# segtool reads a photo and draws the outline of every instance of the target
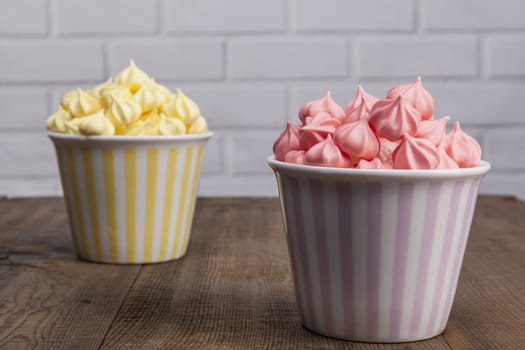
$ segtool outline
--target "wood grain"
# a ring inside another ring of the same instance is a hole
[[[448,326],[443,335],[453,348],[462,349],[525,349],[525,204],[511,198],[482,198],[478,202],[475,219],[473,223],[454,304]]]
[[[0,349],[337,349],[524,349],[525,342],[525,203],[509,198],[481,197],[478,204],[451,318],[444,334],[428,341],[400,344],[370,344],[346,342],[319,336],[301,327],[296,307],[278,201],[274,199],[202,199],[198,201],[189,250],[185,258],[177,261],[146,266],[124,266],[87,263],[76,259],[73,252],[63,202],[59,199],[0,200]]]
[[[7,207],[2,202],[0,220],[0,349],[95,349],[99,347],[111,323],[130,288],[140,270],[141,266],[118,266],[95,264],[79,261],[73,252],[62,200],[38,199],[40,200],[10,200]]]

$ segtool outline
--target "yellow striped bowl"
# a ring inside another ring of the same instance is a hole
[[[62,184],[75,250],[81,259],[106,263],[153,263],[177,259],[186,253],[192,223],[203,152],[206,144],[212,133],[208,132],[203,134],[175,136],[82,136],[48,133],[55,146]]]

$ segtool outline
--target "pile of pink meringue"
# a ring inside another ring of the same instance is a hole
[[[381,99],[369,94],[359,85],[354,99],[344,109],[333,100],[329,91],[324,97],[307,103],[299,111],[300,125],[289,123],[274,144],[273,149],[276,160],[299,164],[328,167],[372,169],[448,169],[474,167],[479,166],[481,158],[481,148],[477,141],[461,130],[459,122],[455,122],[451,130],[446,133],[446,125],[450,117],[433,118],[434,106],[434,99],[423,86],[419,76],[414,82],[394,87],[389,90],[385,99]]]

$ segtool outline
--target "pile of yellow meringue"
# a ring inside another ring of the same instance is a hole
[[[164,86],[157,83],[131,61],[129,66],[116,75],[114,80],[110,78],[106,82],[86,91],[79,89],[67,93],[62,97],[59,109],[48,118],[46,124],[47,129],[52,132],[81,135],[174,135],[203,133],[208,130],[206,121],[200,113],[199,107],[178,88],[174,95]]]

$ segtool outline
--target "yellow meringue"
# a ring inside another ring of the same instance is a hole
[[[136,102],[132,100],[123,99],[116,96],[113,96],[110,112],[110,114],[116,122],[116,125],[127,124],[131,123],[138,119],[142,113],[142,109],[140,105]]]
[[[162,110],[167,116],[179,118],[181,120],[186,124],[191,124],[200,116],[200,112],[199,108],[194,101],[189,98],[179,89],[177,89],[175,94],[171,96],[171,98],[168,103],[162,106]]]
[[[164,135],[178,135],[186,133],[186,127],[183,122],[176,118],[171,118],[167,117],[163,114],[160,115],[159,130],[159,134]]]
[[[80,134],[87,135],[112,135],[116,132],[112,123],[105,115],[103,110],[99,110],[99,111],[91,115],[81,118],[78,130]]]
[[[101,104],[107,108],[111,107],[112,101],[114,96],[124,99],[131,99],[133,96],[131,92],[124,86],[113,83],[111,83],[106,86],[100,90],[100,96]]]
[[[103,89],[113,84],[111,76],[107,81],[94,87],[94,88],[88,91],[88,93],[92,96],[97,99],[100,99],[101,95],[100,94]]]
[[[46,122],[46,128],[51,131],[61,133],[66,133],[67,129],[65,123],[66,121],[71,120],[70,114],[60,106],[56,112],[49,116]]]
[[[79,129],[80,122],[81,122],[83,118],[77,118],[66,121],[65,120],[64,124],[66,128],[66,132],[69,134],[78,135],[80,134]]]
[[[146,125],[144,121],[139,119],[132,123],[127,125],[122,125],[116,128],[115,130],[115,134],[118,135],[134,136],[139,135],[145,135],[146,129]]]
[[[69,99],[67,109],[71,114],[75,118],[86,116],[92,114],[100,109],[100,105],[98,101],[92,96],[82,90],[78,89],[75,96]]]
[[[204,117],[200,116],[189,126],[188,130],[188,134],[196,134],[204,132],[208,130],[207,122],[206,121]]]
[[[135,65],[136,64],[131,59],[128,67],[123,70],[117,75],[115,79],[117,83],[125,86],[133,93],[137,91],[144,85],[148,82],[149,78],[147,74]]]
[[[69,104],[72,100],[76,98],[77,94],[77,90],[72,90],[63,95],[60,102],[60,105],[64,110],[69,111]]]
[[[166,86],[158,83],[139,68],[130,60],[129,66],[117,74],[115,79],[110,78],[104,82],[88,90],[84,91],[79,89],[67,92],[61,99],[59,109],[46,119],[46,127],[49,131],[77,135],[177,135],[201,133],[209,130],[206,121],[201,115],[199,107],[178,88],[173,95]]]
[[[159,129],[160,117],[158,113],[154,111],[149,113],[148,113],[145,118],[144,127],[145,135],[158,135],[159,133]]]
[[[133,100],[139,104],[144,112],[148,112],[157,109],[157,101],[155,93],[149,88],[143,85],[133,96]]]
[[[162,105],[168,103],[169,100],[171,96],[171,93],[168,88],[161,84],[154,82],[156,81],[152,78],[146,86],[151,89],[154,93],[156,97],[157,101],[157,104]]]

